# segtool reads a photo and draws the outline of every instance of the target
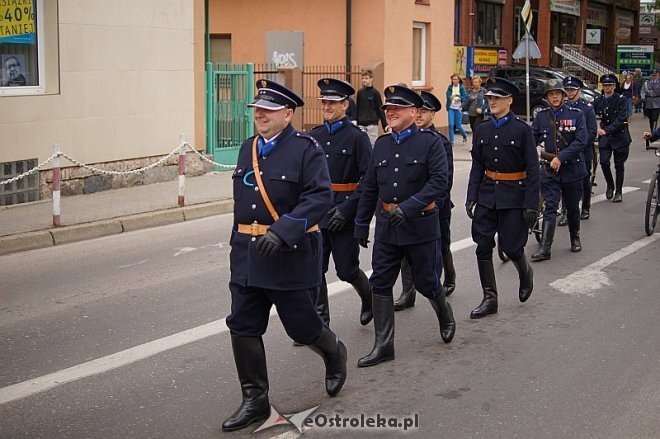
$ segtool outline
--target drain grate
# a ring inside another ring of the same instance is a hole
[[[39,173],[37,172],[14,182],[9,184],[0,185],[0,206],[17,204],[39,200]],[[6,180],[12,178],[38,166],[37,158],[12,162],[0,163],[0,180]]]

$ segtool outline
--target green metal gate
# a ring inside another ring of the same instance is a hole
[[[236,163],[239,148],[244,140],[253,135],[254,129],[251,109],[246,106],[254,99],[254,64],[218,64],[214,71],[212,63],[207,63],[207,153],[213,154],[213,158],[215,162],[228,165]]]

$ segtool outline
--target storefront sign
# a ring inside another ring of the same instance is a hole
[[[16,0],[12,1],[0,1],[0,43],[14,43],[35,44],[35,15],[33,4],[33,0]]]
[[[471,46],[467,48],[467,66],[470,77],[474,74],[488,74],[492,68],[501,65],[502,61],[506,64],[508,57],[507,51],[503,49],[489,49]]]
[[[580,16],[580,0],[550,0],[550,11],[578,16]]]
[[[587,20],[587,24],[589,25],[601,27],[607,27],[608,23],[608,12],[606,7],[604,7],[593,5],[588,6]]]
[[[599,29],[588,29],[586,30],[586,34],[585,43],[588,44],[600,44],[601,42],[601,30]]]
[[[640,68],[646,74],[650,73],[654,65],[654,45],[618,45],[617,48],[616,67],[617,71],[632,71],[636,68]]]
[[[622,27],[623,28],[618,28],[616,31],[616,36],[622,38],[627,38],[631,36],[631,30],[630,28]]]
[[[653,14],[641,13],[639,15],[639,20],[640,26],[648,26],[650,27],[655,26],[655,15]]]
[[[623,11],[619,11],[616,16],[616,21],[617,27],[627,27],[632,28],[635,24],[634,17],[633,13]]]
[[[650,35],[652,32],[652,28],[650,27],[640,27],[639,30],[639,34],[642,35]]]
[[[639,41],[641,45],[650,45],[654,47],[655,48],[657,48],[657,37],[643,37],[645,38],[640,38]]]

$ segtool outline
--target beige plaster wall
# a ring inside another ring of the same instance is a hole
[[[60,143],[62,150],[84,162],[102,162],[165,154],[178,145],[180,133],[186,133],[191,144],[195,145],[201,127],[194,121],[201,106],[195,92],[201,81],[203,100],[203,48],[201,62],[198,54],[200,37],[194,26],[201,26],[201,42],[203,46],[203,0],[59,0],[58,20],[59,24],[59,94],[0,98],[0,162],[36,157],[41,161],[50,156],[52,143]]]

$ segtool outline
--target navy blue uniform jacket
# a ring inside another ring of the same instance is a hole
[[[419,131],[414,125],[403,131],[411,130],[411,135],[399,144],[391,134],[381,135],[375,143],[368,170],[364,180],[356,217],[354,236],[358,238],[367,238],[369,234],[369,224],[375,212],[376,226],[375,239],[391,245],[408,245],[432,241],[440,238],[438,207],[428,211],[422,211],[430,202],[441,200],[448,189],[448,173],[446,153],[439,136],[427,131]],[[398,204],[408,218],[398,229],[389,224],[389,213],[383,209],[382,202]]]
[[[608,97],[601,95],[596,98],[594,102],[594,109],[596,113],[601,119],[601,127],[606,131],[607,135],[599,138],[599,148],[616,149],[628,147],[632,141],[628,128],[627,119],[627,102],[626,98],[615,92],[612,96]]]
[[[532,131],[537,144],[543,143],[545,151],[557,155],[562,163],[558,174],[551,177],[565,183],[573,182],[584,178],[587,174],[586,166],[584,162],[583,151],[587,145],[588,135],[584,115],[581,110],[564,105],[559,110],[553,111],[550,107],[539,111],[532,124]]]
[[[346,117],[339,122],[343,122],[339,129],[331,134],[325,125],[315,127],[310,133],[319,143],[324,150],[328,165],[331,181],[336,184],[351,183],[360,183],[363,179],[369,164],[372,149],[370,141],[366,132],[351,123],[350,118]],[[352,229],[360,195],[360,189],[349,192],[333,192],[333,198],[334,204],[348,221],[346,229]],[[330,215],[325,215],[319,224],[321,228],[326,228]]]
[[[476,127],[473,141],[472,153],[472,165],[470,173],[466,200],[475,202],[490,209],[503,209],[522,208],[538,210],[539,206],[539,160],[535,144],[530,127],[511,112],[507,116],[509,121],[500,126],[495,126],[494,119],[481,123]],[[526,172],[526,179],[518,181],[495,181],[485,176],[485,169],[500,172]]]
[[[322,149],[312,137],[296,132],[290,124],[279,134],[277,146],[265,157],[259,157],[259,165],[268,195],[280,218],[275,223],[259,192],[252,166],[252,137],[245,141],[240,148],[236,168],[233,174],[234,212],[234,226],[230,241],[231,249],[230,258],[231,280],[241,285],[279,290],[289,290],[310,288],[320,284],[322,239],[320,232],[306,233],[308,229],[317,224],[332,205],[332,196],[327,165]],[[286,243],[277,253],[268,257],[259,256],[256,251],[257,238],[236,232],[236,224],[251,224],[255,222],[269,226]]]
[[[453,154],[453,148],[452,144],[442,133],[438,132],[436,127],[432,124],[425,130],[431,131],[439,137],[446,153],[448,166],[448,187],[446,193],[442,195],[439,201],[439,206],[442,206],[439,211],[439,218],[449,218],[451,215],[451,210],[454,206],[450,199],[451,190],[453,186],[453,175],[454,171]],[[425,129],[421,129],[422,132]]]
[[[579,109],[582,111],[585,118],[587,133],[587,144],[583,151],[584,160],[593,161],[593,147],[592,147],[597,135],[598,123],[593,105],[591,103],[587,103],[584,99],[579,98],[575,101],[566,101],[566,104],[571,107]]]

